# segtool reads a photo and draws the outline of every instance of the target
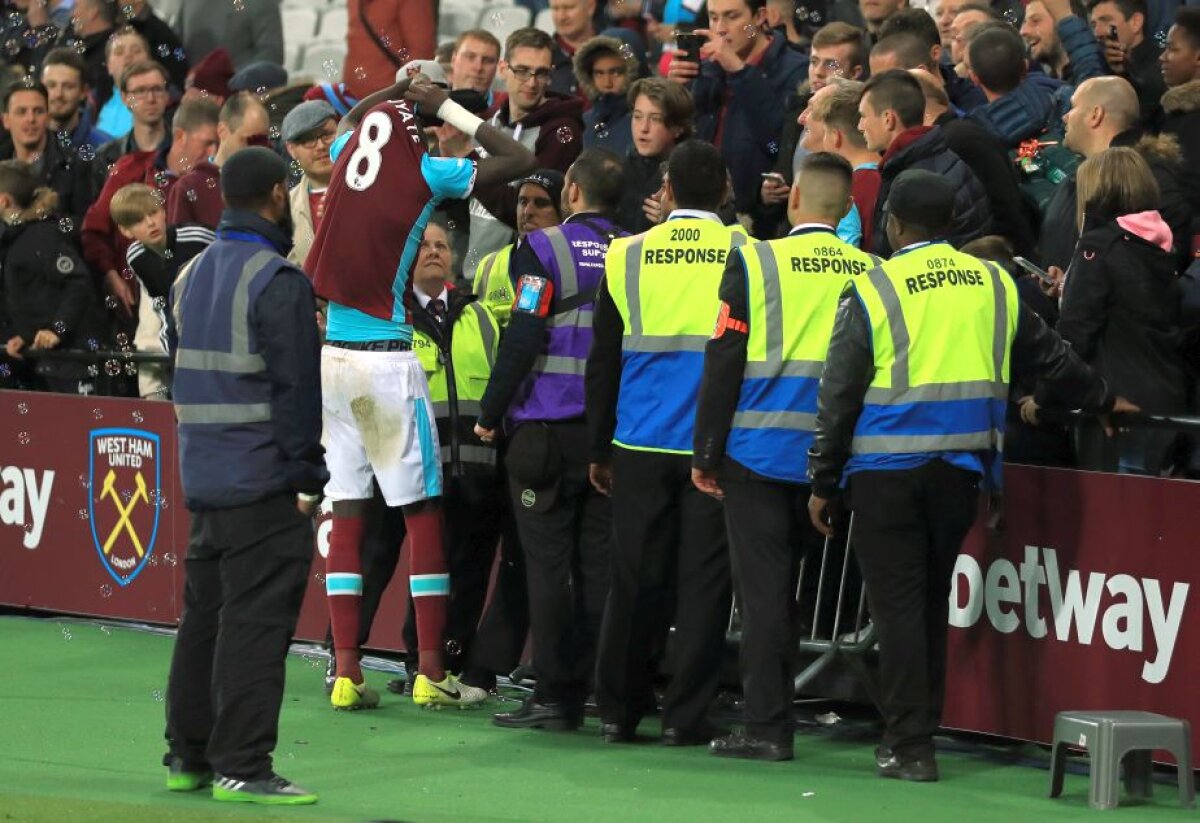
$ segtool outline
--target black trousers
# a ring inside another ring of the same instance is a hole
[[[611,506],[609,499],[592,489],[587,476],[587,431],[582,420],[547,425],[561,457],[556,500],[547,511],[533,511],[517,503],[514,510],[525,556],[533,647],[533,664],[537,677],[535,698],[542,702],[564,702],[580,708],[590,690],[595,664],[596,644],[609,584],[609,568],[612,540]],[[519,482],[512,478],[512,486],[519,488]]]
[[[286,655],[301,607],[313,555],[313,520],[300,514],[293,495],[281,495],[254,504],[222,510],[193,512],[186,564],[184,607],[172,658],[168,687],[166,737],[171,755],[181,758],[188,769],[211,768],[221,775],[252,781],[270,776],[285,682]]]
[[[692,485],[690,456],[614,448],[612,505],[615,534],[611,567],[611,584],[603,617],[597,657],[596,694],[602,721],[635,728],[642,718],[651,688],[651,660],[674,616],[675,637],[669,686],[664,699],[663,728],[701,729],[717,688],[731,598],[729,554],[722,505]]]
[[[866,471],[850,476],[849,503],[854,512],[853,546],[865,580],[872,617],[878,631],[879,643],[881,708],[886,726],[883,743],[904,758],[917,758],[933,754],[932,737],[941,721],[945,690],[948,601],[953,569],[961,545],[977,514],[979,475],[934,459],[920,468],[898,471]]]
[[[734,578],[737,588],[742,625],[740,660],[747,733],[783,745],[789,745],[794,737],[795,722],[792,711],[797,653],[795,591],[800,560],[806,553],[819,552],[823,539],[810,524],[806,509],[811,489],[806,485],[764,481],[751,477],[742,469],[735,478],[723,472],[721,481],[725,494],[725,507]]]

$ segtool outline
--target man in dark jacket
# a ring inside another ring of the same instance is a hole
[[[517,30],[507,38],[501,72],[508,94],[496,107],[487,122],[515,139],[534,153],[539,167],[565,172],[582,150],[582,102],[578,97],[561,95],[547,90],[552,77],[552,56],[554,41],[544,32],[532,27]],[[470,205],[470,245],[463,268],[472,272],[484,256],[512,242],[516,223],[516,189],[506,184],[489,186],[476,186]]]
[[[1018,255],[1030,256],[1036,241],[1037,221],[1022,196],[1019,186],[1018,172],[999,139],[971,120],[953,116],[947,94],[924,70],[909,72],[920,82],[926,101],[924,125],[940,127],[947,146],[969,166],[986,191],[993,218],[992,233],[1007,238]]]
[[[1195,220],[1200,216],[1200,8],[1180,8],[1168,36],[1167,44],[1161,59],[1163,77],[1169,89],[1161,98],[1161,111],[1155,119],[1155,126],[1164,134],[1173,135],[1179,142],[1185,161],[1181,176]]]
[[[1190,251],[1191,227],[1191,210],[1182,184],[1184,167],[1179,145],[1172,137],[1165,135],[1159,138],[1145,135],[1139,124],[1139,102],[1133,87],[1126,79],[1118,77],[1102,77],[1089,80],[1079,86],[1072,97],[1072,106],[1065,118],[1064,146],[1086,158],[1094,156],[1114,146],[1134,147],[1146,160],[1159,186],[1161,198],[1158,210],[1171,229],[1178,262],[1184,263]],[[1047,204],[1042,220],[1040,258],[1043,265],[1055,265],[1065,269],[1071,258],[1079,232],[1076,217],[1075,179],[1074,174],[1060,184]]]
[[[172,290],[172,317],[177,340],[174,390],[179,428],[180,469],[191,520],[184,605],[168,683],[167,756],[169,791],[196,791],[212,783],[215,800],[292,805],[316,803],[317,796],[274,774],[272,760],[284,687],[286,656],[312,563],[313,515],[328,477],[321,444],[320,347],[312,288],[305,274],[285,259],[291,238],[280,226],[288,219],[287,163],[262,147],[243,150],[229,159],[220,182],[227,206],[216,242],[183,271]]]
[[[1155,33],[1148,28],[1147,0],[1090,0],[1087,5],[1094,36],[1105,45],[1105,58],[1112,73],[1127,78],[1137,90],[1142,118],[1150,116],[1157,108],[1165,87],[1159,65],[1159,54],[1163,50],[1155,38]]]
[[[1063,115],[1069,106],[1068,96],[1069,88],[1049,78],[1028,76],[1024,41],[1010,28],[996,26],[972,36],[968,52],[971,78],[983,91],[988,103],[970,113],[969,118],[1000,139],[1006,149],[1012,150],[1025,140],[1037,137],[1047,131],[1057,131]],[[1050,82],[1059,87],[1051,91]]]
[[[1102,51],[1085,20],[1086,12],[1080,0],[1030,0],[1025,9],[1025,14],[1019,32],[1029,49],[1031,59],[1037,62],[1048,75],[1075,86],[1087,79],[1107,73]]]
[[[157,15],[147,0],[126,0],[123,9],[128,16],[128,23],[146,39],[150,47],[152,59],[157,60],[167,69],[171,85],[180,91],[184,89],[186,78],[190,64],[179,37],[167,23]]]
[[[924,126],[925,102],[920,83],[908,73],[900,70],[890,70],[871,78],[865,86],[859,108],[861,118],[859,126],[870,150],[884,152],[879,172],[882,178],[874,215],[874,252],[882,256],[892,252],[885,230],[888,192],[892,183],[901,172],[911,168],[924,169],[942,175],[955,189],[955,209],[948,237],[957,246],[990,232],[992,219],[987,196],[979,180],[964,161],[948,147],[939,127]]]
[[[969,112],[987,102],[982,92],[971,80],[956,73],[952,66],[942,61],[943,49],[938,25],[925,9],[905,8],[893,13],[879,28],[880,39],[871,50],[871,72],[876,73],[892,68],[910,69],[924,67],[939,76],[951,103],[961,112]],[[891,52],[898,59],[895,63],[876,67],[877,57]]]
[[[701,64],[679,59],[680,51],[670,65],[668,76],[679,83],[690,83],[696,107],[696,135],[719,147],[732,176],[736,212],[748,215],[755,224],[761,219],[763,209],[759,197],[763,173],[771,171],[779,153],[783,119],[782,103],[804,77],[806,68],[802,54],[788,47],[785,38],[761,33],[766,19],[765,0],[710,0],[707,5],[709,18],[708,42],[701,47]]]
[[[1034,313],[1018,305],[998,271],[939,242],[954,207],[954,190],[944,178],[913,170],[896,182],[887,228],[895,246],[909,250],[848,287],[839,306],[818,395],[815,441],[808,454],[813,493],[809,508],[813,526],[831,536],[830,503],[848,482],[849,504],[854,513],[855,552],[861,567],[880,641],[881,710],[886,724],[882,745],[876,749],[876,768],[880,777],[926,782],[939,779],[933,740],[944,702],[948,595],[956,556],[978,510],[978,486],[999,463],[1001,442],[992,435],[986,399],[958,402],[952,430],[939,401],[921,400],[893,406],[887,426],[878,424],[896,390],[895,383],[882,386],[876,376],[899,364],[910,396],[925,397],[916,368],[922,338],[946,333],[965,342],[956,365],[993,363],[991,379],[1007,384],[1010,360],[1013,372],[1034,371],[1067,405],[1096,411],[1129,410]],[[939,286],[939,279],[925,275],[931,265],[943,265],[975,275],[940,288],[908,290],[880,312],[877,295],[907,275]],[[884,453],[893,437],[920,430],[932,449],[915,453]],[[880,323],[907,322],[908,331],[893,351],[872,345]],[[951,372],[930,377],[939,364],[927,360],[926,385],[961,386]],[[993,315],[1016,309],[1015,326],[993,321]]]

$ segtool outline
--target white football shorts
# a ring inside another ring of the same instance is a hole
[[[372,477],[376,478],[388,506],[397,507],[442,495],[442,480],[439,442],[426,376],[417,356],[410,351],[382,352],[352,350],[323,346],[321,368],[323,403],[323,443],[331,476],[324,493],[332,501],[368,499],[373,496]]]

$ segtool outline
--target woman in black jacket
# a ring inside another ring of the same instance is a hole
[[[0,259],[4,314],[3,330],[6,356],[20,362],[30,354],[53,349],[97,349],[104,346],[103,325],[93,280],[72,238],[55,213],[57,195],[44,185],[32,166],[18,161],[0,161],[0,211],[4,224],[0,239]],[[92,383],[87,365],[39,360],[35,360],[36,385],[56,392],[91,393]]]
[[[1083,162],[1077,173],[1079,241],[1066,274],[1057,329],[1083,359],[1107,380],[1112,391],[1129,399],[1149,414],[1180,414],[1186,410],[1186,371],[1179,349],[1181,335],[1176,258],[1172,252],[1172,232],[1155,208],[1161,194],[1150,167],[1138,152],[1130,148],[1112,148]],[[1137,430],[1110,441],[1096,430],[1080,431],[1079,454],[1082,467],[1142,474],[1159,474],[1171,466],[1176,435],[1169,431]]]

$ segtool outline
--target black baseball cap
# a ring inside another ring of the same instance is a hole
[[[944,229],[952,224],[956,194],[954,187],[942,176],[923,169],[909,169],[897,176],[890,189],[887,200],[887,210],[900,220],[930,229]]]
[[[565,180],[564,174],[556,169],[542,168],[535,171],[529,175],[516,181],[514,185],[517,191],[526,184],[535,184],[546,191],[560,217],[562,213],[561,204],[561,195]]]

